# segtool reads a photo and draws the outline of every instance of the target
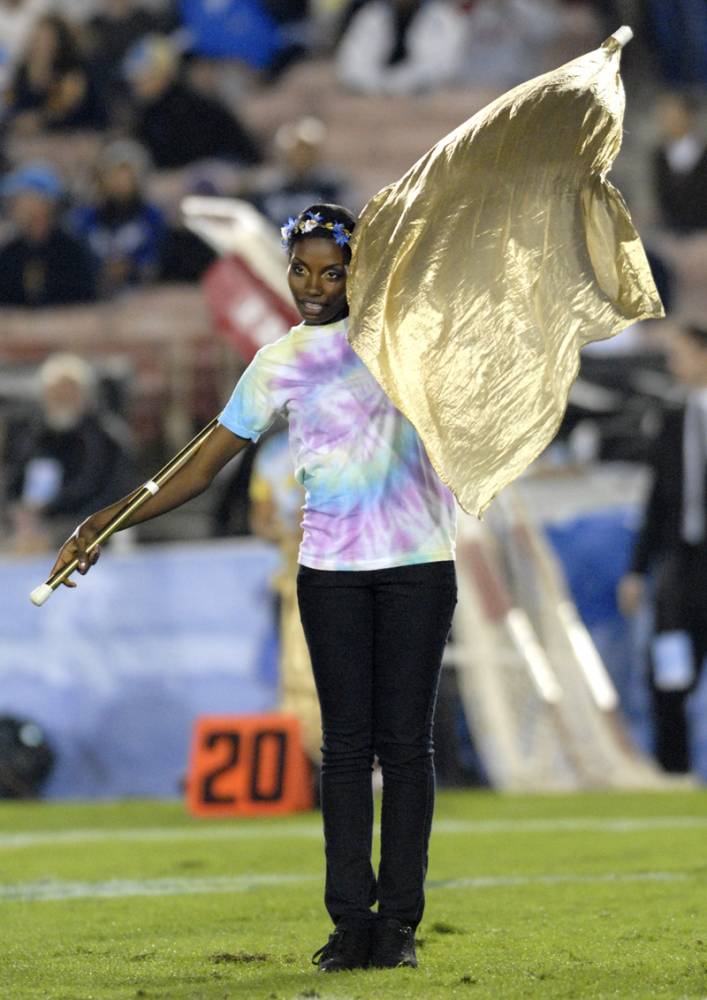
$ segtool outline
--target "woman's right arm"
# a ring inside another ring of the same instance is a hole
[[[176,472],[159,491],[142,505],[121,528],[131,527],[176,508],[205,491],[211,483],[218,472],[250,442],[234,434],[219,424],[189,461]],[[86,550],[99,533],[138,491],[131,494],[86,518],[62,547],[52,570],[52,575],[78,556],[80,573],[84,575],[97,560],[100,554],[97,548],[89,555]],[[77,585],[73,580],[67,579],[64,584],[71,589]]]

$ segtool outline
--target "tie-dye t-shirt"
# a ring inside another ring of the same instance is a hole
[[[243,374],[218,421],[241,438],[257,440],[279,413],[289,420],[289,441],[296,477],[306,490],[299,563],[312,568],[327,570],[367,570],[454,559],[455,531],[455,505],[451,494],[435,473],[414,427],[397,410],[347,342],[347,320],[322,326],[297,325],[285,337],[261,349]]]

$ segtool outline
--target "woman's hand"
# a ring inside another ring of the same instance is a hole
[[[134,512],[127,521],[123,521],[121,529],[133,526],[176,508],[204,491],[227,462],[246,447],[249,441],[239,437],[218,424],[194,455],[152,496]],[[78,572],[84,576],[99,558],[99,550],[95,549],[89,554],[88,547],[115,516],[122,512],[127,504],[141,492],[141,488],[90,516],[81,523],[62,547],[51,572],[52,576],[74,560],[78,558]],[[76,583],[66,578],[63,582],[68,588],[74,588]]]
[[[102,526],[97,523],[98,515],[92,515],[81,523],[63,545],[51,572],[52,576],[78,557],[79,562],[78,571],[83,576],[96,563],[100,555],[100,548],[93,549],[89,554],[87,550],[89,545],[96,539]],[[75,588],[78,584],[67,577],[62,583],[69,588]]]

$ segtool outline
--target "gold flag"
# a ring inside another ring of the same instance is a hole
[[[619,71],[621,45],[614,35],[599,48],[502,96],[438,143],[398,181],[384,189],[367,204],[357,228],[349,277],[350,343],[396,406],[415,425],[434,467],[464,509],[479,516],[495,496],[533,461],[557,433],[579,365],[579,349],[590,341],[610,337],[637,320],[664,315],[644,251],[621,195],[605,178],[620,148],[625,97]]]

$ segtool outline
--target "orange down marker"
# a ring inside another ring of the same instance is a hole
[[[279,815],[312,808],[313,802],[311,768],[302,746],[299,721],[296,717],[279,713],[261,715],[241,716],[210,716],[198,718],[193,729],[186,793],[188,810],[192,815],[204,817],[225,816],[256,816]]]

